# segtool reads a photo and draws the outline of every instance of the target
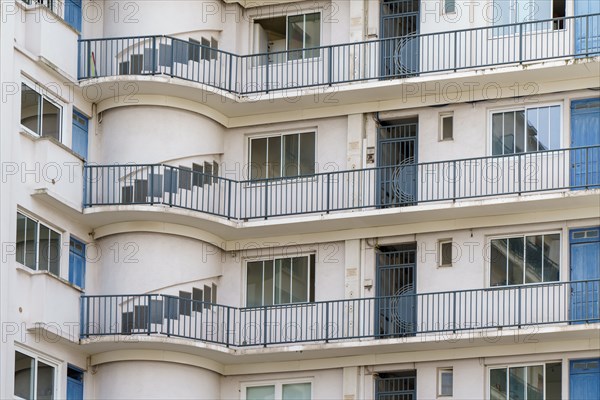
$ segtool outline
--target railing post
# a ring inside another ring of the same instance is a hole
[[[454,291],[453,294],[453,303],[452,301],[453,307],[453,333],[456,333],[456,291]]]
[[[87,69],[86,78],[91,78],[91,41],[85,41],[87,49],[86,54],[86,61]]]
[[[325,342],[328,343],[329,341],[329,302],[326,302],[322,304],[324,304],[326,308],[325,325]]]
[[[265,75],[265,92],[268,93],[269,93],[269,78],[270,74],[269,69],[269,54],[265,54],[266,58]]]
[[[457,70],[457,51],[458,45],[457,36],[457,32],[455,29],[454,34],[454,72],[458,71]]]
[[[589,183],[588,179],[589,171],[588,173],[589,163],[589,147],[586,147],[585,150],[585,188],[588,189],[589,189]]]
[[[229,347],[230,341],[229,337],[230,329],[230,314],[231,308],[229,307],[227,307],[227,319],[226,324],[225,341],[226,347]]]
[[[86,337],[90,338],[89,337],[89,330],[90,308],[90,303],[89,298],[86,298]]]
[[[164,299],[167,327],[166,337],[170,337],[171,314],[170,301],[170,297],[166,296],[167,297],[163,296]]]
[[[149,182],[149,189],[150,205],[153,205],[154,203],[154,182],[153,184],[154,178],[154,165],[151,165],[150,168],[150,174],[148,178]]]
[[[147,308],[147,335],[150,335],[151,333],[151,301],[152,295],[148,295],[147,298],[148,303]]]
[[[229,59],[229,67],[228,71],[229,73],[228,86],[228,90],[231,94],[232,90],[232,85],[233,67],[233,55],[231,54],[228,55]]]
[[[157,73],[157,69],[156,50],[156,36],[153,36],[152,39],[152,57],[151,55],[152,63],[152,75],[154,75]]]
[[[457,161],[455,159],[453,162],[453,202],[455,202],[457,197],[456,196],[456,186],[457,176],[456,165]]]
[[[586,15],[586,33],[585,38],[586,50],[585,52],[586,56],[589,56],[589,15]]]
[[[232,182],[230,179],[228,182],[228,194],[227,219],[230,220],[231,218],[231,198],[232,186]]]
[[[265,306],[263,306],[263,311],[264,309],[263,316],[263,346],[266,347],[267,347],[268,339],[268,332],[267,313],[267,307]]]
[[[518,157],[518,195],[521,195],[522,191],[522,154],[519,154]]]
[[[518,327],[520,330],[521,326],[521,313],[522,305],[521,307],[522,298],[521,300],[522,291],[522,287],[519,287],[518,290],[518,314],[517,312],[518,318]]]
[[[269,205],[268,196],[268,186],[269,180],[267,179],[265,179],[264,203],[265,203],[264,210],[264,219],[267,220],[268,218],[268,203]]]
[[[333,47],[329,45],[328,50],[328,80],[329,86],[332,86],[333,80]]]
[[[326,193],[327,191],[326,200],[326,213],[329,214],[330,210],[330,195],[331,177],[331,173],[327,173],[327,188]]]
[[[523,23],[520,23],[519,26],[519,63],[522,64],[523,60]]]

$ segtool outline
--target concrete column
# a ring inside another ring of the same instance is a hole
[[[354,0],[350,2],[350,42],[356,42],[365,40],[366,27],[367,23],[367,13],[369,0]]]
[[[347,137],[347,162],[346,169],[360,169],[363,165],[363,141],[365,134],[365,119],[364,114],[353,114],[348,116]]]
[[[343,369],[343,400],[359,400],[358,386],[358,379],[359,367],[347,367]]]

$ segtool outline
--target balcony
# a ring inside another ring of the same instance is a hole
[[[126,165],[85,165],[84,207],[119,205],[161,205],[189,210],[229,220],[238,221],[309,214],[327,214],[335,212],[364,211],[405,207],[437,202],[455,203],[461,200],[488,198],[501,196],[516,197],[524,194],[565,191],[600,187],[600,145],[516,154],[501,156],[493,156],[320,173],[306,176],[239,181],[162,164]]]
[[[506,65],[516,65],[546,60],[590,57],[600,54],[600,37],[596,36],[600,27],[600,13],[581,16],[476,28],[318,47],[260,54],[239,55],[167,36],[146,36],[79,40],[79,69],[78,76],[80,80],[126,75],[163,75],[197,83],[226,92],[239,95],[362,82],[381,81],[462,70],[475,70]]]
[[[290,343],[331,342],[365,339],[384,339],[410,337],[435,333],[451,333],[531,326],[600,323],[598,296],[600,288],[600,279],[583,281],[559,282],[429,293],[409,294],[394,296],[239,308],[158,294],[81,296],[81,338],[123,335],[164,335],[168,337],[182,338],[231,347],[265,346]]]

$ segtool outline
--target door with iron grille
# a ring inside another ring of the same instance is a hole
[[[419,40],[418,36],[419,30],[419,0],[381,0],[381,7],[380,38],[383,39],[381,43],[381,75],[382,79],[386,79],[402,77],[413,76],[417,74],[419,70]]]
[[[394,372],[380,373],[375,378],[375,400],[416,400],[416,371],[401,371],[399,372]]]
[[[411,244],[380,248],[377,258],[377,279],[376,294],[377,298],[376,327],[377,336],[384,338],[410,336],[416,334],[416,276],[415,272],[416,258],[416,244]]]
[[[379,207],[392,207],[412,205],[417,202],[417,147],[418,121],[415,117],[387,126],[378,127],[378,184],[380,189],[379,202]]]

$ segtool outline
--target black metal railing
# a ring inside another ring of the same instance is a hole
[[[374,80],[401,78],[424,74],[480,68],[561,58],[593,56],[600,54],[600,13],[570,17],[423,34],[294,50],[245,55],[239,55],[207,46],[163,35],[92,39],[80,39],[79,44],[79,80],[121,75],[166,75],[199,83],[225,91],[242,95],[280,90]]]
[[[230,346],[251,346],[308,342],[324,342],[366,338],[380,339],[401,337],[432,333],[471,331],[475,330],[571,323],[600,323],[599,293],[600,279],[568,282],[557,282],[393,296],[239,308],[159,294],[81,296],[81,337],[140,334],[179,337]]]
[[[406,206],[437,201],[450,201],[527,193],[600,187],[600,145],[575,148],[412,164],[320,173],[304,176],[239,181],[214,175],[161,164],[85,165],[84,207],[131,204],[146,205],[158,204],[187,209],[235,220],[243,220],[303,214]]]

